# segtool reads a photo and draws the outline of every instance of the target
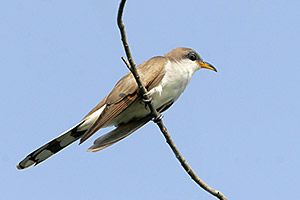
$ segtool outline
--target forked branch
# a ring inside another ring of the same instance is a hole
[[[208,185],[201,179],[196,174],[193,169],[189,166],[184,157],[183,157],[174,143],[167,129],[164,125],[161,115],[154,107],[151,101],[147,95],[146,96],[147,90],[143,85],[140,79],[138,72],[137,72],[135,63],[131,54],[129,45],[128,45],[125,28],[122,18],[126,0],[121,0],[119,7],[117,19],[118,26],[120,30],[122,43],[125,51],[128,62],[123,58],[122,59],[133,75],[138,85],[139,91],[142,97],[149,108],[154,119],[153,121],[157,124],[160,130],[163,134],[168,144],[172,150],[178,160],[184,169],[195,182],[202,188],[219,199],[222,200],[228,200],[221,192],[214,189]]]

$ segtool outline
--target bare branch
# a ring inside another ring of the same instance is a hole
[[[228,200],[221,192],[216,190],[212,188],[208,185],[201,179],[197,176],[193,169],[189,166],[184,157],[183,157],[174,143],[167,129],[164,125],[162,118],[162,116],[154,107],[149,96],[146,95],[147,91],[143,85],[137,72],[135,63],[131,54],[126,35],[125,28],[122,18],[126,0],[121,0],[119,7],[117,19],[118,26],[120,30],[122,43],[125,51],[128,62],[122,56],[122,60],[133,75],[138,85],[139,91],[148,107],[150,108],[152,116],[154,117],[154,121],[158,126],[160,130],[163,134],[168,144],[172,150],[178,160],[184,169],[195,182],[202,188],[214,196],[221,200]]]
[[[156,118],[162,114],[158,113],[154,107],[151,102],[151,99],[146,95],[147,91],[145,87],[143,85],[137,72],[135,63],[132,57],[131,53],[127,40],[125,28],[122,18],[123,14],[124,7],[126,2],[126,0],[121,0],[119,7],[117,19],[118,26],[120,30],[122,43],[126,54],[127,59],[130,65],[131,73],[133,74],[136,81],[138,85],[139,90],[145,102],[148,102],[148,104],[147,104],[150,109],[151,112],[154,117],[155,118]]]
[[[214,196],[221,200],[227,200],[227,198],[219,191],[211,187],[207,184],[199,177],[198,177],[194,171],[189,165],[176,146],[171,137],[167,129],[164,125],[162,120],[158,120],[156,123],[159,127],[165,138],[170,147],[174,153],[176,157],[182,166],[185,170],[196,183],[202,188]]]
[[[126,66],[130,71],[131,73],[132,71],[132,69],[130,65],[127,60],[123,57],[121,57],[122,60]]]

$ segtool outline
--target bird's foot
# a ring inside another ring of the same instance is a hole
[[[142,101],[146,104],[150,103],[152,100],[151,94],[149,91],[143,95]]]
[[[153,122],[156,123],[162,120],[163,116],[160,112],[159,115],[157,117],[153,118]]]

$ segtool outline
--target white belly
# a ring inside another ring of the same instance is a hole
[[[162,106],[171,101],[176,101],[182,93],[186,87],[192,75],[187,68],[181,65],[173,65],[171,69],[167,63],[166,68],[166,73],[162,80],[160,85],[150,90],[149,93],[151,95],[153,104],[156,109]],[[139,101],[134,103],[128,108],[119,115],[110,125],[117,125],[120,123],[125,123],[135,118],[142,118],[150,114],[150,111],[148,107],[146,107],[144,102]]]
[[[170,65],[171,62],[167,63],[165,68],[166,72],[160,84],[156,87],[152,88],[149,92],[152,98],[152,102],[155,108],[157,109],[171,101],[175,102],[182,93],[186,87],[190,80],[192,75],[196,70],[196,66],[191,66],[190,63],[179,63]],[[104,127],[111,126],[116,126],[121,123],[125,123],[133,119],[139,119],[144,117],[150,114],[150,109],[144,105],[146,104],[141,101],[137,101],[132,104],[118,116],[108,124]],[[81,125],[80,129],[86,129],[90,127],[96,120],[100,115],[103,110],[104,110],[105,106],[104,106],[90,116],[88,118],[85,123]]]

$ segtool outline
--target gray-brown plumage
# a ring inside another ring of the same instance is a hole
[[[84,142],[88,138],[102,127],[106,125],[111,122],[111,120],[118,116],[122,112],[134,102],[140,100],[137,88],[137,84],[132,74],[130,73],[125,76],[116,84],[114,88],[108,96],[105,101],[106,106],[100,116],[84,135],[80,138],[80,143]],[[163,67],[167,61],[167,59],[163,57],[155,57],[139,66],[137,70],[143,84],[147,90],[151,90],[152,88],[157,86],[165,74],[164,67]],[[153,68],[154,65],[158,67]]]
[[[115,129],[97,139],[88,151],[98,151],[111,145],[119,141],[138,129],[151,120],[150,112],[141,99],[136,82],[132,74],[129,73],[120,79],[110,93],[76,125],[61,135],[31,153],[17,165],[17,169],[23,169],[32,165],[36,165],[53,155],[75,141],[79,139],[81,144],[101,128],[115,125]],[[160,112],[162,112],[169,108],[178,98],[184,90],[195,71],[201,68],[205,68],[216,71],[213,66],[203,61],[200,57],[194,50],[187,48],[177,48],[163,56],[154,57],[138,66],[137,70],[143,84],[149,92],[147,94],[151,96],[154,107]]]

